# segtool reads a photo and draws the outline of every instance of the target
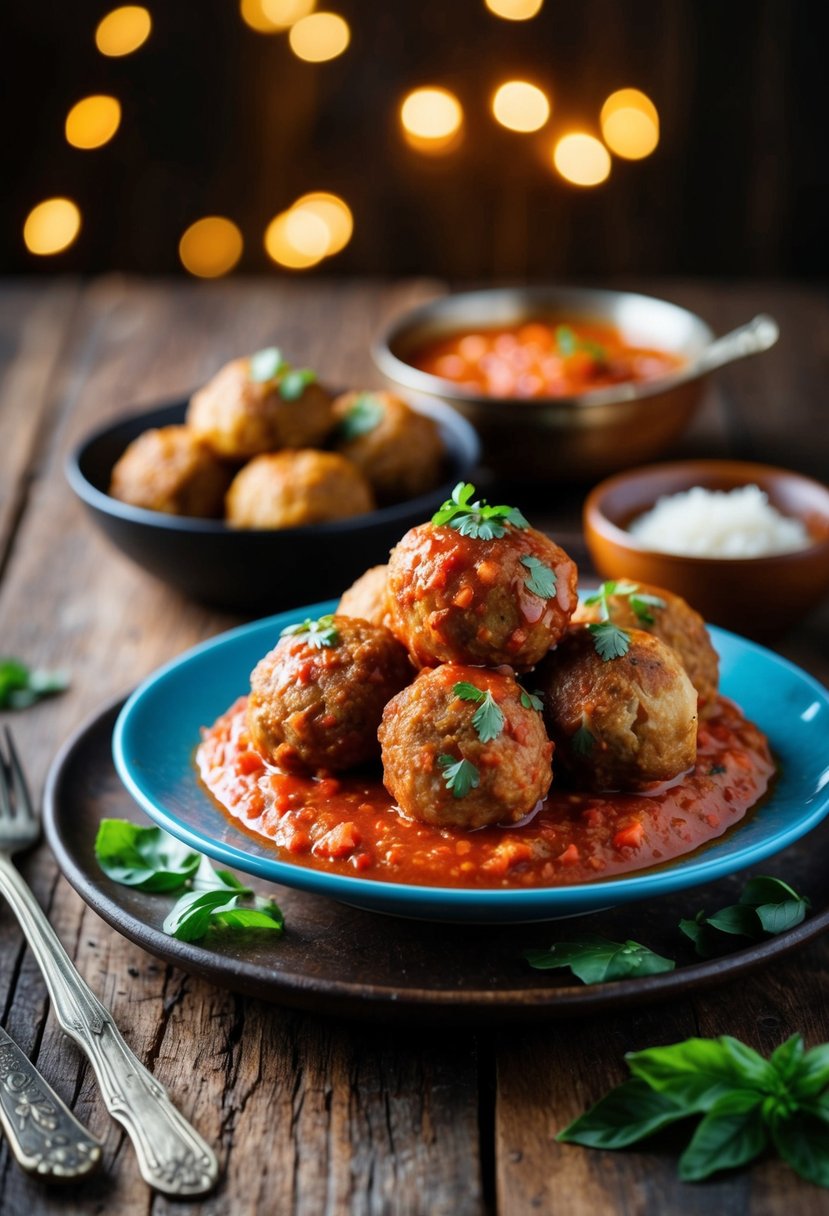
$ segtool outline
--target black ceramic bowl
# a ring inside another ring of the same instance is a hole
[[[110,540],[125,554],[154,575],[200,601],[239,612],[264,614],[338,595],[369,566],[386,561],[390,549],[410,527],[429,518],[459,480],[468,478],[479,457],[479,442],[474,428],[452,409],[436,401],[421,408],[438,422],[446,453],[444,480],[432,492],[370,513],[330,523],[280,530],[233,529],[221,521],[176,516],[134,507],[108,495],[112,467],[130,442],[146,429],[184,423],[186,401],[179,401],[119,420],[92,434],[73,451],[67,462],[67,476],[72,487]]]

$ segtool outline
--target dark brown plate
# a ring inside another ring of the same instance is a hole
[[[65,876],[82,897],[110,926],[154,955],[231,990],[288,1005],[341,1015],[448,1023],[546,1019],[598,1008],[662,999],[750,971],[812,939],[829,926],[829,878],[824,860],[829,844],[829,821],[761,867],[762,872],[784,878],[813,901],[806,922],[786,933],[713,960],[699,961],[677,926],[680,918],[733,903],[752,870],[691,891],[553,923],[498,927],[439,924],[399,919],[357,910],[314,895],[255,881],[258,890],[276,897],[287,919],[285,937],[226,934],[212,939],[209,946],[181,942],[163,933],[160,927],[174,897],[144,893],[112,882],[98,867],[93,848],[99,821],[106,816],[150,823],[123,788],[111,762],[111,732],[122,702],[106,706],[69,740],[51,767],[45,797],[45,832]],[[615,940],[634,939],[678,961],[674,972],[587,987],[563,971],[533,972],[522,957],[524,951],[583,933],[600,934]]]

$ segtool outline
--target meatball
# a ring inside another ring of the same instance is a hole
[[[331,396],[314,380],[306,381],[304,373],[296,373],[286,365],[269,380],[254,378],[255,357],[232,360],[191,398],[187,412],[187,425],[220,455],[237,460],[244,460],[262,453],[285,448],[316,447],[325,440],[333,423]]]
[[[359,470],[338,453],[301,450],[262,455],[250,461],[234,478],[226,497],[227,522],[239,527],[260,528],[292,528],[354,516],[371,511],[374,507],[372,492]]]
[[[387,598],[387,565],[378,565],[366,570],[344,593],[337,608],[338,615],[357,617],[379,625],[387,625],[389,618]]]
[[[224,497],[232,475],[207,445],[184,426],[172,425],[145,431],[129,445],[112,470],[110,494],[121,501],[143,508],[177,515],[214,518],[222,516]]]
[[[423,672],[385,707],[380,732],[385,785],[407,816],[440,827],[472,829],[495,823],[514,823],[528,815],[545,796],[552,781],[551,760],[553,748],[545,732],[542,719],[511,674],[474,667],[449,664]]]
[[[543,695],[545,720],[559,759],[578,787],[597,791],[612,790],[634,791],[675,778],[692,767],[696,759],[697,711],[695,690],[675,651],[659,638],[640,630],[630,630],[627,654],[606,660],[597,652],[594,634],[585,625],[574,626],[534,674]]]
[[[266,760],[288,771],[346,770],[376,758],[379,753],[377,732],[384,706],[411,678],[413,673],[404,649],[386,629],[361,620],[338,616],[327,616],[286,629],[276,647],[261,660],[251,675],[251,691],[247,708],[247,725],[254,746]]]
[[[349,392],[335,399],[333,410],[338,423],[335,433],[335,446],[363,471],[381,503],[394,502],[414,497],[432,488],[439,480],[443,447],[438,427],[433,419],[414,410],[389,392]]]
[[[391,626],[421,667],[451,662],[496,666],[507,663],[520,672],[534,667],[563,634],[576,604],[577,568],[567,554],[549,538],[529,527],[506,526],[503,535],[488,539],[463,534],[450,525],[423,524],[409,531],[391,552],[388,581]]]
[[[624,629],[642,629],[670,645],[677,653],[698,694],[700,717],[710,716],[715,707],[718,684],[718,659],[703,619],[683,598],[665,589],[650,585],[618,581],[617,592],[607,597],[611,621]],[[580,603],[573,616],[573,622],[598,622],[601,618],[600,605]]]

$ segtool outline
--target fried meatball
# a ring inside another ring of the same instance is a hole
[[[333,411],[338,424],[335,433],[335,446],[359,467],[373,487],[379,503],[395,502],[414,497],[432,488],[439,481],[443,446],[437,425],[432,418],[416,411],[392,394],[380,391],[356,392],[345,393],[334,401]]]
[[[344,616],[357,617],[379,625],[387,625],[389,618],[387,598],[387,565],[378,565],[368,569],[345,591],[338,604],[337,613]]]
[[[413,673],[404,649],[386,629],[361,620],[331,615],[287,630],[275,648],[259,662],[251,677],[251,691],[247,708],[247,725],[254,746],[267,761],[289,771],[347,770],[379,756],[377,732],[384,706],[411,678]]]
[[[238,527],[259,528],[291,528],[345,518],[369,512],[375,507],[372,492],[359,470],[338,453],[300,450],[261,455],[250,461],[234,478],[226,497],[226,513],[228,522]]]
[[[262,381],[251,379],[250,358],[238,358],[225,365],[207,384],[192,396],[187,411],[187,423],[217,454],[231,459],[244,460],[262,453],[280,449],[318,446],[325,440],[333,424],[332,397],[315,381],[307,383],[295,397],[288,399],[282,394],[284,376]]]
[[[440,827],[472,829],[495,823],[515,823],[533,810],[548,791],[552,778],[551,764],[552,748],[539,713],[522,701],[522,690],[511,674],[474,667],[448,664],[423,672],[385,707],[380,732],[385,785],[407,816]]]
[[[133,441],[113,467],[109,492],[113,497],[135,506],[176,515],[213,518],[222,516],[224,498],[231,476],[230,472],[207,446],[185,426],[170,425],[162,428],[147,430]]]
[[[615,790],[632,791],[675,778],[693,766],[696,760],[697,694],[675,651],[659,638],[640,630],[629,630],[629,650],[621,657],[604,660],[596,650],[594,636],[585,625],[573,626],[534,674],[543,695],[545,722],[557,749],[556,754],[577,787],[599,791]]]
[[[508,525],[502,536],[488,540],[462,534],[452,526],[427,524],[412,528],[391,552],[388,580],[392,632],[404,642],[419,666],[450,662],[496,666],[507,663],[519,672],[533,668],[564,633],[576,603],[577,567],[561,548],[537,530]]]
[[[662,605],[638,601],[634,592],[608,596],[611,621],[625,629],[642,629],[670,645],[677,653],[698,694],[700,717],[710,716],[716,706],[718,682],[718,657],[702,617],[681,597],[665,589],[643,583],[633,584],[619,584],[635,588],[639,595],[662,600]],[[599,604],[587,605],[580,603],[573,616],[573,622],[598,622],[601,618]],[[641,612],[635,611],[638,603]]]

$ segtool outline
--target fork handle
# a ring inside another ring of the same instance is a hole
[[[140,1062],[120,1034],[110,1014],[80,976],[31,891],[7,856],[0,852],[0,889],[13,909],[39,965],[59,1023],[90,1059],[109,1113],[122,1125],[133,1142],[141,1175],[149,1185],[171,1196],[200,1195],[211,1189],[218,1178],[219,1167],[215,1154],[175,1107],[160,1084]]]

